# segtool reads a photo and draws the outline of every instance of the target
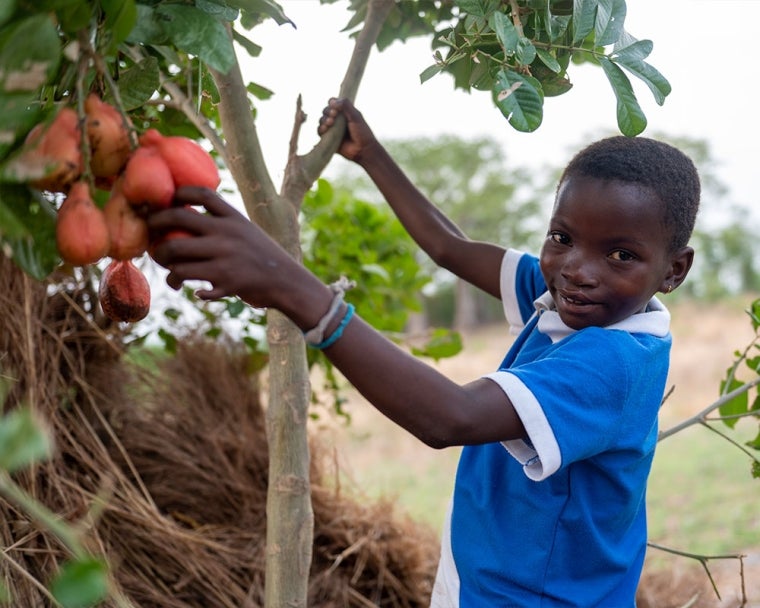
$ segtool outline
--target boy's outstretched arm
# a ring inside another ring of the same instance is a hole
[[[203,205],[209,213],[199,214],[179,206],[151,214],[148,221],[154,235],[177,229],[186,231],[196,236],[167,240],[156,248],[153,258],[169,270],[166,282],[176,290],[187,280],[206,280],[211,286],[196,293],[205,300],[237,295],[254,307],[271,307],[280,310],[305,332],[315,327],[331,306],[334,292],[295,260],[257,226],[222,200],[215,192],[200,188],[180,188],[174,201],[179,205]],[[432,447],[484,443],[524,437],[524,428],[508,398],[494,382],[482,378],[461,386],[396,346],[358,317],[352,316],[340,338],[323,351],[349,381],[382,413]],[[326,328],[325,336],[330,336],[347,314],[347,305],[343,303]]]
[[[362,115],[348,99],[330,99],[320,119],[318,133],[323,136],[335,123],[336,117],[342,114],[346,120],[346,133],[338,151],[342,156],[359,164],[374,182],[410,235],[435,263],[496,297],[500,297],[499,277],[504,248],[493,244],[471,240],[418,190],[375,137]]]

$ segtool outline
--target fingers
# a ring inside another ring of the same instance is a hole
[[[219,216],[226,216],[239,215],[239,212],[230,205],[215,191],[206,188],[190,186],[185,186],[178,189],[175,194],[174,201],[174,205],[182,206],[187,205],[194,206],[201,205],[207,209],[212,215]]]

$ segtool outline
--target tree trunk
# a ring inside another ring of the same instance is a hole
[[[269,481],[267,501],[267,538],[265,596],[265,608],[298,608],[307,606],[309,574],[313,542],[313,515],[311,501],[309,472],[310,464],[307,429],[310,388],[304,341],[301,331],[279,312],[270,309],[267,315],[267,336],[270,354],[269,366],[270,392],[267,408],[267,435],[269,446]],[[301,126],[305,119],[298,100],[288,162],[281,194],[276,192],[266,166],[254,122],[248,119],[251,115],[247,92],[238,63],[226,74],[212,72],[220,94],[219,109],[223,132],[227,141],[225,159],[240,192],[249,217],[260,225],[294,257],[301,261],[298,213],[305,194],[324,169],[338,146],[344,132],[336,127],[305,156],[297,156],[297,144]],[[393,4],[393,0],[371,0],[363,28],[357,39],[339,94],[354,99],[372,47]]]
[[[455,330],[460,331],[471,329],[477,325],[477,304],[473,287],[468,283],[461,279],[457,278],[455,285],[454,300],[454,318],[453,325]]]

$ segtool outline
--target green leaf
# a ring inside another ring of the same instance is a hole
[[[574,0],[572,24],[573,24],[573,33],[572,46],[579,46],[594,29],[595,25],[597,5],[597,0]]]
[[[52,443],[50,438],[28,407],[11,411],[0,419],[0,468],[10,472],[15,471],[47,458],[52,452]]]
[[[246,86],[246,90],[253,95],[258,99],[263,100],[270,99],[274,94],[272,90],[265,87],[257,83],[251,82]]]
[[[629,80],[620,68],[605,57],[600,57],[599,61],[611,85],[617,100],[617,121],[620,131],[625,135],[631,137],[638,135],[646,128],[647,120],[637,101]]]
[[[160,45],[164,44],[168,41],[169,37],[167,33],[162,26],[162,20],[154,7],[141,4],[137,4],[137,22],[125,40],[129,43],[152,45]]]
[[[117,82],[122,102],[127,111],[143,106],[153,95],[160,85],[160,72],[157,58],[149,56],[121,73]],[[113,103],[111,94],[104,100]]]
[[[231,23],[237,19],[239,15],[239,10],[236,8],[228,6],[226,3],[212,0],[195,0],[195,6],[200,10],[208,14],[219,18],[220,19]]]
[[[56,28],[49,15],[41,14],[20,21],[10,27],[0,51],[0,94],[24,92],[34,92],[46,83],[56,72],[60,63],[61,48]]]
[[[621,48],[615,48],[612,54],[612,59],[622,62],[635,62],[644,60],[650,55],[653,49],[653,43],[649,40],[635,40],[635,41]]]
[[[658,105],[662,105],[672,89],[670,84],[666,78],[655,68],[646,62],[617,53],[612,55],[612,60],[621,65],[634,75],[643,81],[648,87],[652,93]]]
[[[434,64],[425,69],[420,75],[420,83],[423,84],[431,78],[443,71],[443,67],[437,64]]]
[[[108,593],[108,568],[104,562],[95,558],[83,558],[65,563],[49,588],[56,600],[65,608],[87,608],[95,605],[107,597]]]
[[[287,17],[278,3],[274,0],[227,0],[228,5],[245,11],[254,15],[263,15],[267,17],[273,18],[278,25],[289,24],[294,25],[292,21]]]
[[[751,473],[753,478],[760,478],[760,461],[756,460],[752,462]]]
[[[5,0],[0,3],[0,26],[6,23],[13,15],[16,9],[16,0]]]
[[[22,185],[0,184],[0,243],[10,250],[14,262],[28,274],[38,280],[42,280],[50,274],[60,262],[55,243],[55,235],[56,213],[50,202],[37,192]]]
[[[545,49],[537,48],[536,51],[537,54],[542,63],[553,72],[559,74],[562,69],[559,63],[553,55]]]
[[[750,307],[746,312],[750,317],[752,325],[754,331],[757,331],[760,327],[760,298],[755,300],[751,303]]]
[[[455,3],[461,11],[476,17],[487,17],[497,9],[498,5],[498,1],[490,0],[456,0]]]
[[[757,436],[752,440],[749,441],[744,444],[751,448],[756,450],[760,450],[760,431]]]
[[[227,313],[233,318],[237,318],[247,309],[247,305],[241,300],[236,298],[225,300],[225,306]]]
[[[18,138],[29,131],[34,125],[41,121],[42,111],[36,106],[29,108],[30,97],[29,93],[11,94],[0,94],[0,159],[4,158],[15,145]]]
[[[595,41],[597,45],[604,46],[615,43],[620,37],[623,31],[626,14],[626,4],[625,0],[598,0],[598,6],[595,23]]]
[[[511,18],[505,14],[500,12],[495,12],[489,20],[489,24],[496,34],[497,38],[505,50],[508,55],[514,54],[517,50],[518,43],[520,38],[517,30],[512,22]]]
[[[243,48],[247,52],[249,56],[254,57],[258,57],[262,51],[262,47],[241,34],[233,29],[233,40]]]
[[[492,92],[494,102],[513,127],[520,132],[532,132],[541,125],[543,114],[543,95],[539,82],[533,78],[527,77],[507,69],[501,69],[497,75]]]
[[[412,353],[416,356],[422,356],[432,358],[436,361],[445,358],[454,356],[462,350],[462,343],[461,336],[458,332],[442,328],[434,330],[431,337],[423,347],[412,347]]]
[[[166,4],[158,7],[158,13],[166,19],[163,23],[163,28],[177,47],[181,50],[198,57],[213,69],[226,74],[235,63],[235,55],[231,38],[223,24],[215,18],[191,6],[175,4]]]
[[[93,10],[92,3],[80,0],[75,0],[74,2],[70,2],[56,9],[56,15],[59,21],[61,29],[66,33],[75,38],[77,31],[87,28],[93,16]]]
[[[127,38],[137,22],[138,12],[134,0],[99,0],[105,16],[105,21],[104,26],[111,34],[113,38],[112,43],[118,44],[127,39]]]
[[[740,418],[734,417],[748,412],[748,392],[744,391],[726,403],[720,406],[719,411],[720,415],[729,417],[722,421],[730,428],[734,428]],[[721,381],[720,386],[720,394],[724,395],[745,386],[745,383],[734,378],[729,382],[725,381]]]

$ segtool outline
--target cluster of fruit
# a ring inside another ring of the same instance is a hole
[[[94,264],[106,257],[112,258],[100,279],[99,296],[102,309],[107,316],[118,321],[136,321],[146,317],[150,306],[150,288],[146,278],[132,262],[158,243],[150,241],[146,218],[150,212],[171,206],[176,189],[185,186],[198,186],[216,189],[221,181],[217,167],[209,154],[193,140],[178,136],[165,136],[154,129],[148,129],[138,139],[138,145],[133,148],[130,138],[131,124],[112,106],[92,92],[85,101],[85,120],[82,126],[76,112],[70,108],[61,109],[49,126],[39,125],[32,130],[27,138],[22,161],[34,177],[30,179],[31,185],[42,190],[64,193],[65,197],[59,209],[56,227],[56,245],[63,261],[75,266]],[[84,162],[81,143],[83,134],[88,138],[90,152],[89,171],[97,187],[110,190],[109,198],[102,209],[93,201],[89,180],[84,179]]]

